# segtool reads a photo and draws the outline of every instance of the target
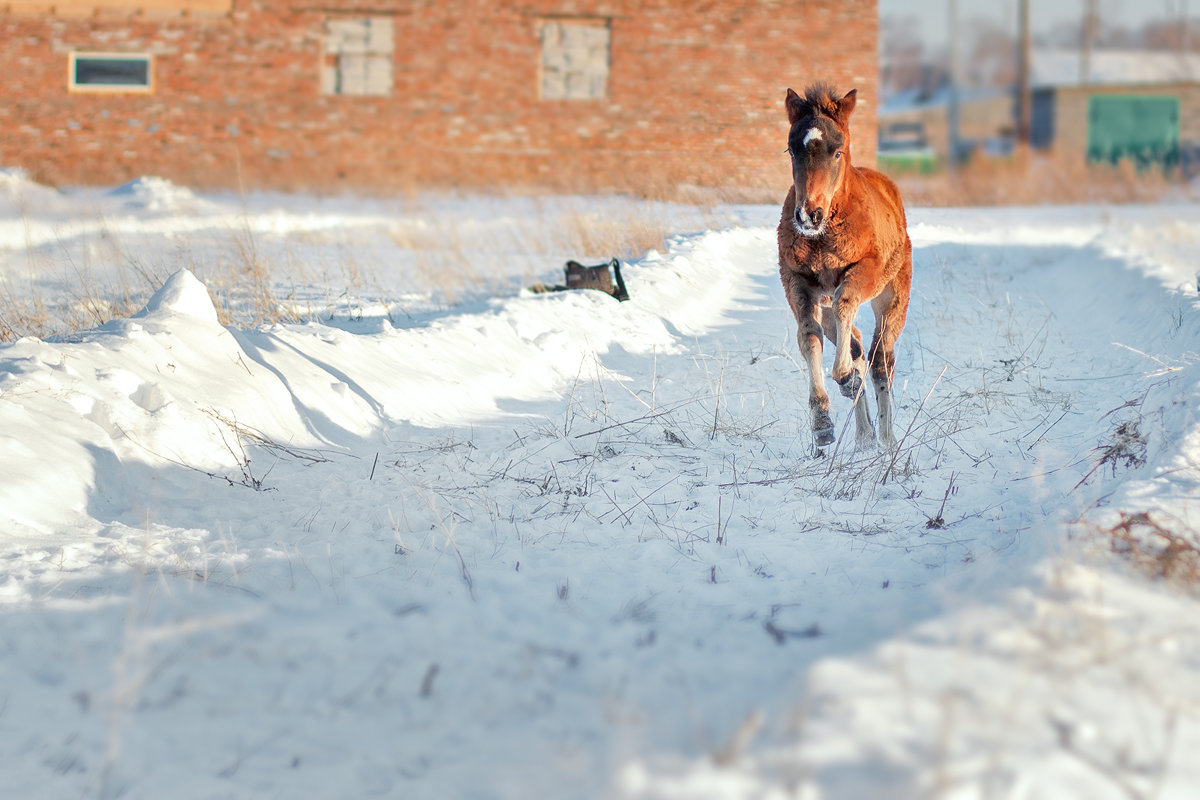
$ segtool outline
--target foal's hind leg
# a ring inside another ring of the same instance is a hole
[[[863,350],[861,333],[857,327],[851,326],[850,354],[852,361],[852,371],[849,378],[839,384],[842,394],[854,400],[854,407],[856,430],[856,443],[860,445],[874,441],[875,434],[866,397],[864,393],[864,378],[866,374],[866,361]],[[822,326],[827,337],[836,346],[838,342],[838,324],[831,308],[824,308],[822,316]]]
[[[903,270],[881,295],[871,301],[876,322],[870,355],[872,381],[875,389],[880,437],[887,448],[895,444],[893,429],[892,390],[895,367],[894,346],[905,324],[911,272],[910,265],[907,272]]]

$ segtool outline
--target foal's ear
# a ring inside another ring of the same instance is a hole
[[[793,125],[799,120],[810,114],[810,108],[807,102],[790,88],[788,88],[785,103],[786,110],[788,115],[789,123]]]
[[[856,104],[856,89],[852,89],[837,103],[838,115],[839,120],[845,125]]]

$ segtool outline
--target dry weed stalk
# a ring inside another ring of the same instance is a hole
[[[272,276],[270,264],[259,252],[258,246],[248,221],[244,221],[242,229],[235,234],[234,243],[237,253],[240,257],[241,275],[243,282],[247,283],[255,318],[255,323],[277,323],[287,317],[288,321],[299,321],[294,314],[287,314],[282,304],[275,298],[271,285]]]
[[[28,298],[16,295],[6,283],[0,293],[0,342],[11,342],[26,336],[45,338],[54,332],[50,320],[50,315],[41,297],[37,294]]]
[[[1200,536],[1180,520],[1167,518],[1162,512],[1142,512],[1132,513],[1121,511],[1119,522],[1105,529],[1091,522],[1085,523],[1091,531],[1107,540],[1110,551],[1124,557],[1137,569],[1154,577],[1166,580],[1195,591],[1200,583]]]
[[[556,244],[566,252],[577,253],[586,258],[602,258],[614,256],[624,259],[640,256],[652,249],[663,249],[668,231],[666,223],[640,206],[633,206],[613,216],[593,211],[583,212],[577,210],[563,215],[553,228],[558,234]]]
[[[1140,430],[1141,417],[1134,417],[1117,423],[1111,434],[1110,441],[1094,449],[1101,455],[1098,460],[1073,488],[1077,489],[1085,483],[1098,471],[1107,465],[1115,478],[1118,466],[1128,469],[1144,466],[1147,460],[1147,448],[1148,436]],[[1129,402],[1118,408],[1139,407],[1144,398]]]
[[[287,445],[274,441],[266,434],[260,430],[237,421],[210,407],[201,407],[199,410],[224,426],[237,435],[239,441],[251,444],[273,453],[277,456],[286,456],[305,464],[330,463],[333,451]]]

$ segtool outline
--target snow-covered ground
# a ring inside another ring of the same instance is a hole
[[[1200,319],[1195,280],[1200,211],[1195,205],[911,211],[916,273],[908,326],[897,349],[897,450],[856,452],[846,443],[814,456],[791,318],[778,285],[773,207],[651,208],[679,236],[626,266],[629,303],[591,292],[534,294],[517,287],[560,274],[562,256],[607,256],[528,246],[543,225],[610,200],[437,198],[393,203],[272,197],[205,197],[150,179],[110,192],[56,193],[7,172],[0,176],[0,270],[8,298],[61,313],[135,274],[158,288],[142,310],[84,331],[0,345],[0,795],[17,798],[529,798],[1196,797],[1200,781],[1200,606],[1187,589],[1131,568],[1132,560],[1184,566],[1200,525]],[[247,266],[270,260],[269,297],[314,321],[224,326],[255,300],[215,265],[233,241]],[[408,229],[446,236],[452,255],[476,254],[494,279],[450,290],[413,255]],[[1114,528],[1135,553],[1112,556]],[[849,419],[846,400],[834,398],[837,425]],[[227,293],[204,283],[223,274]]]

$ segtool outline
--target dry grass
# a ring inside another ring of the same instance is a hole
[[[534,215],[528,218],[507,220],[502,244],[509,248],[541,252],[572,252],[586,258],[615,256],[623,258],[637,257],[652,249],[663,247],[669,229],[667,223],[653,207],[635,200],[603,202],[586,209],[573,205],[563,208],[552,197],[534,199]],[[441,218],[428,214],[418,205],[388,229],[392,241],[400,248],[416,251],[438,251],[453,255],[457,253],[462,262],[472,260],[464,254],[477,252],[479,243],[474,236],[482,227],[478,220]]]
[[[547,264],[560,264],[567,258],[588,261],[637,258],[654,249],[664,250],[671,230],[669,222],[652,204],[632,199],[603,198],[592,207],[574,203],[563,204],[560,198],[547,195],[530,197],[530,215],[505,218],[502,227],[483,219],[450,217],[413,204],[389,229],[390,240],[399,248],[410,252],[419,283],[436,293],[445,303],[456,303],[473,291],[494,293],[504,288],[493,268],[496,259],[522,260],[543,270]],[[536,269],[527,265],[522,276],[527,286],[537,280]]]
[[[66,293],[56,305],[49,305],[37,291],[23,292],[6,282],[0,285],[0,342],[11,342],[26,336],[43,338],[97,327],[114,318],[127,317],[140,310],[154,289],[130,287],[125,280],[113,285],[102,284],[92,277],[85,276],[65,289]]]
[[[1085,516],[1076,521],[1091,538],[1107,550],[1120,556],[1140,572],[1195,591],[1200,587],[1200,533],[1185,521],[1162,510],[1140,511],[1114,510],[1118,521],[1099,523]],[[1108,470],[1115,477],[1118,470],[1137,469],[1147,464],[1147,435],[1143,431],[1145,419],[1140,412],[1144,396],[1126,402],[1104,416],[1133,410],[1114,420],[1106,442],[1102,442],[1094,451],[1096,457],[1093,466],[1076,485],[1076,489],[1097,474]],[[1111,514],[1104,519],[1112,520]]]
[[[273,289],[276,268],[260,250],[255,235],[246,223],[241,229],[233,232],[230,258],[218,261],[221,266],[213,275],[205,274],[204,278],[222,324],[248,323],[252,325],[302,321],[300,316],[278,300]],[[236,314],[234,309],[249,309],[240,314]]]
[[[1183,522],[1160,511],[1145,511],[1133,513],[1121,511],[1117,522],[1107,528],[1092,522],[1083,523],[1086,529],[1104,543],[1109,551],[1122,557],[1136,569],[1152,577],[1165,580],[1195,592],[1200,585],[1200,536]]]
[[[380,256],[360,237],[341,244],[333,233],[296,230],[267,241],[247,215],[232,226],[176,238],[173,253],[155,244],[148,251],[138,238],[109,230],[105,220],[91,221],[96,232],[83,242],[70,238],[49,244],[27,243],[24,257],[14,253],[32,277],[27,281],[0,281],[0,342],[28,336],[43,338],[74,334],[135,313],[175,270],[186,267],[208,286],[221,324],[243,327],[314,319],[335,306],[318,298],[319,289],[343,280],[347,299],[381,283],[372,270],[375,258],[411,271],[398,287],[390,275],[387,289],[371,289],[380,298],[400,287],[408,297],[428,295],[430,303],[450,306],[474,295],[511,291],[538,281],[538,275],[570,258],[586,261],[638,258],[651,249],[665,249],[671,223],[658,205],[630,198],[604,197],[594,200],[539,195],[513,199],[516,212],[494,198],[472,217],[459,211],[471,204],[423,205],[420,199],[404,201],[396,210],[394,222],[364,233],[394,251]],[[701,219],[720,225],[710,208],[698,207]]]
[[[1111,433],[1109,441],[1100,445],[1095,451],[1100,456],[1093,466],[1074,487],[1078,488],[1085,483],[1096,473],[1108,467],[1115,478],[1119,466],[1124,469],[1137,468],[1145,465],[1147,457],[1147,436],[1141,431],[1141,417],[1133,417],[1117,423]]]
[[[135,312],[174,270],[187,266],[209,286],[221,323],[242,327],[313,319],[333,306],[313,298],[311,286],[328,284],[332,273],[346,280],[345,297],[358,296],[367,286],[380,286],[360,241],[350,240],[336,255],[337,265],[313,263],[306,236],[319,247],[330,245],[329,233],[294,231],[280,255],[277,248],[264,248],[248,219],[210,240],[181,239],[176,254],[142,255],[118,234],[102,229],[87,250],[29,245],[26,258],[29,275],[60,275],[62,288],[43,298],[44,283],[0,281],[0,341],[71,334]],[[540,191],[514,192],[510,199],[525,202],[529,212],[489,219],[486,212],[472,219],[423,205],[425,195],[403,200],[384,234],[398,252],[385,258],[409,264],[412,280],[403,288],[411,295],[426,292],[434,304],[452,305],[482,293],[493,294],[536,282],[567,258],[595,262],[615,256],[628,261],[652,250],[665,250],[672,224],[660,202],[682,203],[697,210],[701,224],[711,228],[729,224],[716,210],[724,205],[747,202],[777,204],[781,192],[775,187],[717,188],[666,184],[639,197],[600,197],[593,203]],[[1140,173],[1128,164],[1116,168],[1038,155],[1004,161],[981,161],[955,175],[897,176],[910,206],[957,206],[1091,202],[1149,202],[1187,191],[1182,183],[1152,172]],[[162,261],[148,266],[146,258]]]
[[[602,258],[610,256],[626,259],[638,257],[653,249],[665,249],[665,241],[669,231],[666,222],[655,214],[632,208],[619,216],[607,217],[599,213],[575,211],[563,217],[560,235],[565,251],[585,254],[590,258]]]
[[[782,169],[776,174],[765,175],[761,180],[742,186],[702,186],[693,184],[663,181],[655,184],[644,184],[638,189],[630,192],[630,196],[646,200],[679,203],[703,207],[736,204],[756,204],[775,205],[780,203],[788,186],[790,174],[785,158]]]
[[[978,159],[955,174],[944,172],[930,176],[899,174],[894,176],[910,206],[933,206],[937,207],[1095,203],[1137,203],[1156,202],[1186,191],[1186,185],[1179,177],[1154,170],[1139,171],[1131,162],[1125,161],[1115,166],[1086,163],[1082,157],[1074,158],[1062,155],[1037,153],[1000,160]]]

